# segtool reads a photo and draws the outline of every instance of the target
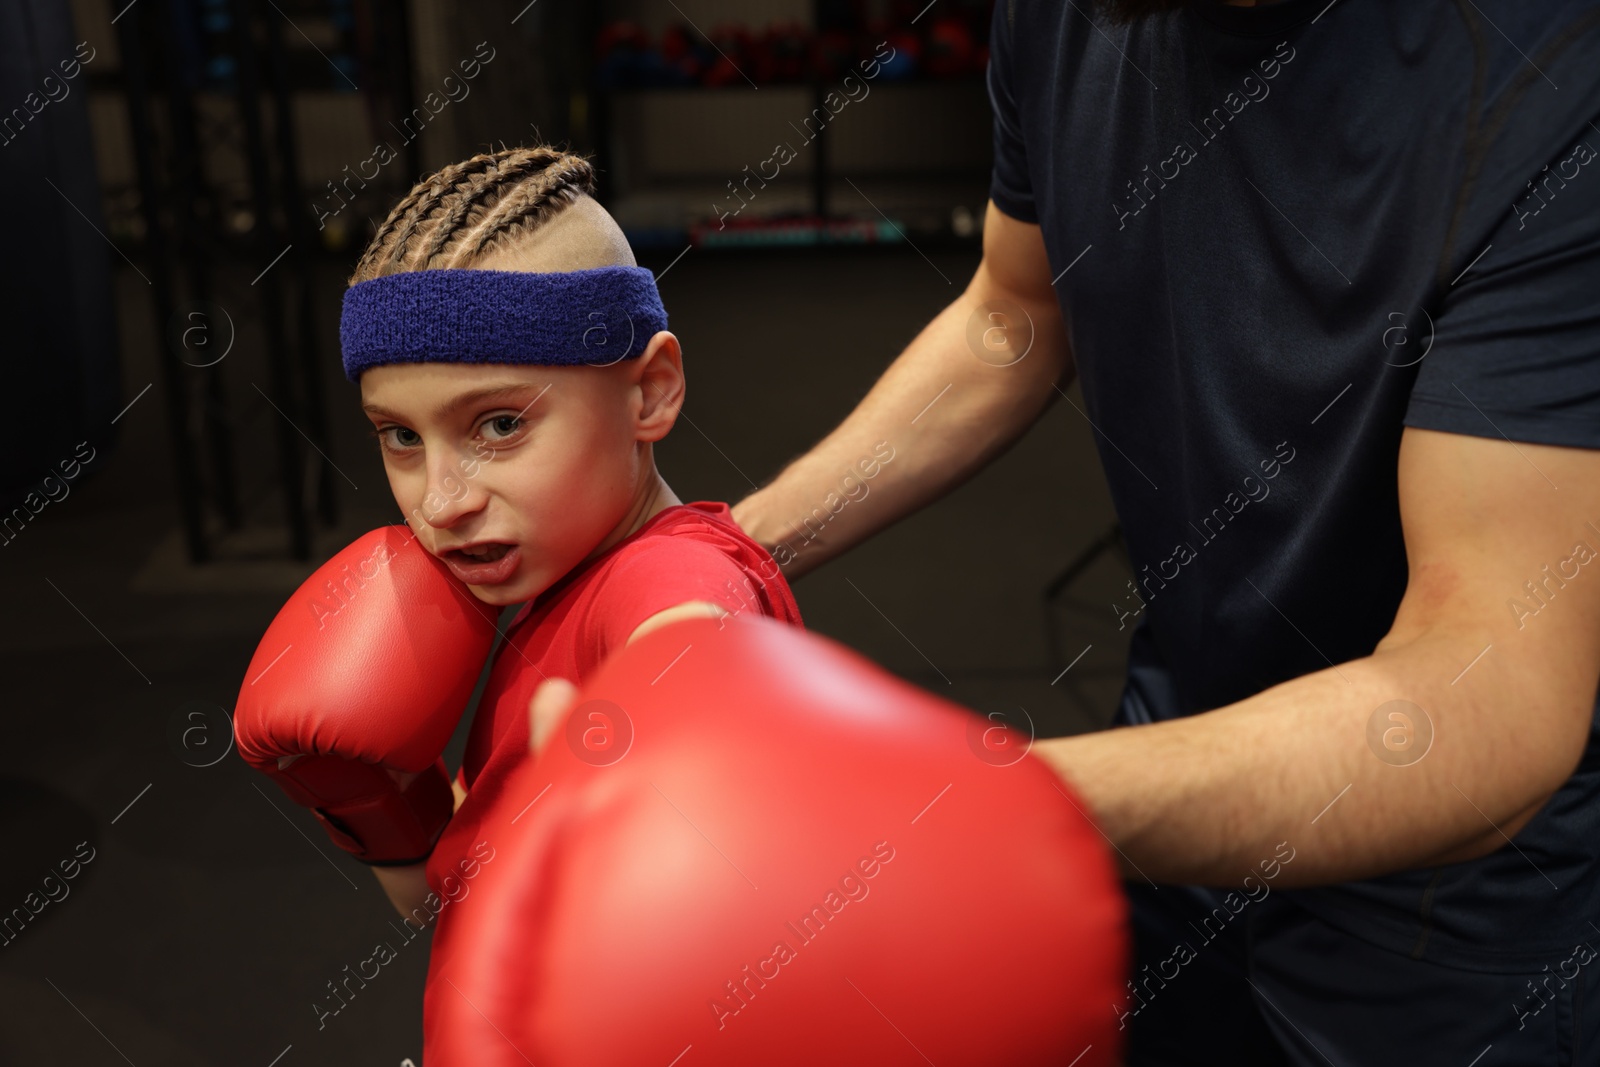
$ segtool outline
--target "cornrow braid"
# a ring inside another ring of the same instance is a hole
[[[463,236],[446,263],[450,267],[461,266],[485,252],[491,243],[519,230],[534,229],[571,203],[586,181],[592,186],[593,167],[587,161],[578,157],[569,157],[551,164],[534,180],[526,181],[506,191],[477,225]]]
[[[469,262],[497,238],[534,229],[582,195],[593,195],[596,187],[593,166],[585,157],[541,144],[481,154],[444,168],[419,182],[395,207],[363,253],[349,284],[397,272],[428,269],[443,255],[443,266],[459,266]]]
[[[457,232],[474,207],[480,206],[490,187],[510,180],[514,177],[499,169],[473,176],[464,183],[457,186],[451,203],[438,218],[422,251],[416,254],[417,261],[425,267],[434,259]]]
[[[507,159],[505,152],[480,155],[440,171],[426,193],[414,207],[394,240],[385,273],[402,270],[407,260],[406,249],[412,237],[449,196],[458,203],[465,188],[475,186],[478,195],[503,182],[514,181],[535,164],[537,149],[525,159]]]
[[[461,163],[451,165],[418,182],[391,212],[370,242],[358,264],[352,283],[357,279],[377,276],[376,263],[386,248],[391,246],[390,238],[402,222],[412,220],[418,213],[420,203],[431,194],[438,197],[446,184],[454,185],[464,178],[477,175],[491,168],[495,162],[494,155],[479,155]],[[426,214],[432,206],[423,206],[420,213]]]

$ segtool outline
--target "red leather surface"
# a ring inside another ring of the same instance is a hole
[[[235,709],[235,734],[240,754],[253,766],[274,778],[297,803],[318,809],[353,832],[362,847],[352,849],[349,837],[328,826],[335,843],[370,860],[414,859],[430,845],[449,814],[448,782],[435,764],[459,720],[493,640],[496,609],[479,601],[399,525],[367,533],[324,564],[292,595],[267,629],[249,666]]]
[[[1125,903],[1103,840],[1053,773],[1030,755],[1006,767],[980,757],[985,720],[899,680],[838,645],[770,619],[684,622],[655,631],[615,655],[584,690],[573,727],[517,771],[494,818],[485,823],[480,855],[493,856],[441,911],[426,991],[425,1066],[677,1064],[1065,1065],[1094,1067],[1115,1062],[1126,956]],[[627,752],[608,766],[619,737],[632,730]],[[611,732],[592,747],[584,731]]]

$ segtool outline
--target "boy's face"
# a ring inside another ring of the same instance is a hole
[[[664,437],[681,400],[681,373],[675,337],[659,333],[644,356],[609,367],[564,367],[430,363],[385,365],[365,371],[360,378],[363,406],[378,436],[391,489],[417,538],[485,603],[502,606],[532,599],[589,556],[620,539],[641,495],[654,488],[656,476],[648,442]],[[647,365],[665,353],[678,375],[665,427],[659,426],[661,385]]]

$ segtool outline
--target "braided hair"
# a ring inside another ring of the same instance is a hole
[[[584,195],[592,196],[596,188],[594,168],[586,157],[541,144],[480,154],[425,177],[396,205],[367,246],[348,284],[400,272],[465,266],[503,240],[530,233]]]

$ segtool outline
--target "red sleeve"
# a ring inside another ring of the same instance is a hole
[[[750,607],[757,594],[742,568],[720,548],[688,537],[652,538],[610,562],[604,575],[596,584],[597,594],[588,607],[583,624],[583,658],[596,665],[612,651],[622,646],[639,625],[661,611],[691,601],[709,601],[735,613]]]

